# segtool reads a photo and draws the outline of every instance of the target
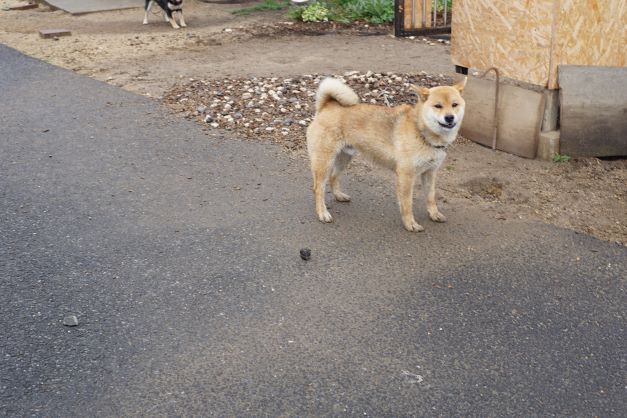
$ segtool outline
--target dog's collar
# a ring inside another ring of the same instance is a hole
[[[444,145],[437,144],[437,145],[430,142],[428,139],[424,138],[424,141],[433,148],[446,151],[448,147],[448,144],[444,144]]]

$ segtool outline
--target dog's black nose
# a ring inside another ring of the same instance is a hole
[[[453,115],[446,115],[444,118],[447,124],[450,124],[454,122],[455,118],[455,116]]]

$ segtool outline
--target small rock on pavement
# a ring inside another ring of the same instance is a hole
[[[303,248],[301,249],[300,250],[300,257],[304,260],[306,261],[310,259],[311,257],[311,250],[308,248]]]
[[[64,317],[63,321],[63,325],[70,327],[74,327],[78,325],[78,320],[76,316],[74,315],[68,315]]]

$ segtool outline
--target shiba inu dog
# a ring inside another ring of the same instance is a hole
[[[145,14],[143,22],[144,25],[148,24],[148,15],[154,3],[156,3],[163,9],[165,21],[170,23],[173,28],[177,29],[180,27],[187,27],[183,15],[183,0],[146,0],[145,5]],[[176,22],[175,18],[173,17],[174,13],[178,13],[180,25]]]
[[[437,208],[435,194],[436,173],[447,155],[447,148],[455,140],[464,115],[465,102],[461,95],[466,83],[466,79],[452,86],[441,86],[430,88],[412,86],[419,96],[416,106],[404,105],[389,107],[360,103],[359,97],[351,88],[339,80],[328,78],[320,83],[316,98],[316,115],[307,130],[307,148],[311,165],[316,214],[321,222],[332,222],[332,217],[325,204],[325,188],[328,180],[335,199],[340,202],[347,202],[351,198],[340,190],[339,177],[357,151],[395,172],[397,177],[397,194],[403,226],[409,231],[418,232],[425,229],[415,221],[412,206],[414,181],[417,174],[421,176],[423,189],[427,194],[427,210],[432,221],[443,222],[447,219]]]

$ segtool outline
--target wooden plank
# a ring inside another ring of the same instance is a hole
[[[423,0],[404,0],[404,30],[409,31],[423,28],[422,21]],[[432,27],[432,0],[426,0],[426,24],[425,28],[429,28]]]
[[[561,65],[559,69],[560,99],[560,153],[576,156],[627,156],[627,67],[607,67],[575,66]]]
[[[412,0],[404,0],[403,27],[404,30],[411,30],[412,28],[412,13],[414,13],[414,10],[412,8],[412,4],[413,4]]]
[[[27,10],[37,8],[40,6],[36,3],[19,3],[8,7],[10,8],[8,9],[14,11]]]
[[[46,29],[38,31],[41,38],[54,38],[64,36],[71,36],[71,31],[64,29]]]
[[[510,85],[501,85],[499,93],[499,134],[497,142],[497,149],[528,158],[536,158],[538,139],[544,110],[545,96],[541,93]],[[493,135],[495,81],[480,79],[470,76],[463,94],[466,104],[465,114],[461,129],[461,135],[476,142],[491,147]]]

